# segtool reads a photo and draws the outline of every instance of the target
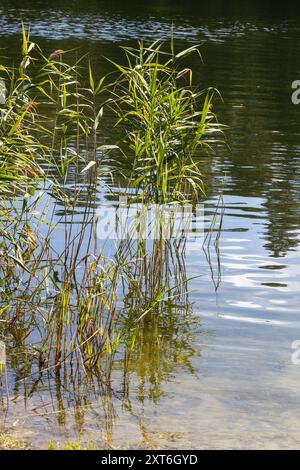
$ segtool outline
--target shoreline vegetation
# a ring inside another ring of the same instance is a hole
[[[150,393],[159,395],[159,382],[180,362],[187,368],[193,351],[185,347],[192,323],[185,259],[185,239],[164,240],[163,236],[149,244],[144,240],[127,239],[115,245],[109,256],[97,238],[97,194],[101,189],[115,202],[119,195],[126,195],[129,204],[197,204],[205,194],[205,177],[201,172],[198,156],[211,151],[223,138],[222,128],[211,109],[217,92],[214,88],[199,90],[193,85],[192,72],[184,63],[190,54],[201,54],[196,46],[176,54],[172,38],[168,49],[160,40],[147,47],[140,41],[137,49],[123,47],[125,65],[110,61],[115,71],[104,77],[95,77],[87,55],[70,64],[66,61],[69,53],[59,49],[47,56],[22,25],[22,58],[18,67],[0,65],[1,104],[0,109],[0,284],[0,339],[6,344],[8,363],[22,362],[24,375],[29,376],[35,368],[41,373],[53,372],[58,381],[68,380],[74,392],[79,389],[87,390],[90,381],[109,381],[113,359],[123,364],[124,376],[132,368],[147,363],[148,373],[156,378],[156,383]],[[107,113],[112,116],[117,139],[106,144],[101,127]],[[1,446],[18,448],[18,444],[1,435]],[[157,331],[169,331],[162,341],[157,341]],[[211,227],[209,242],[217,228]],[[58,236],[60,240],[59,248],[55,242]],[[181,327],[179,338],[176,332]]]

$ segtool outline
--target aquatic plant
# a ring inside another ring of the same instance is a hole
[[[198,198],[199,194],[204,193],[203,177],[198,160],[199,154],[205,150],[211,149],[216,140],[220,138],[221,129],[212,110],[212,102],[217,90],[211,88],[200,90],[192,84],[192,69],[182,66],[182,62],[191,53],[201,54],[195,45],[176,54],[172,40],[169,53],[165,51],[160,40],[147,47],[140,41],[138,49],[123,47],[127,60],[126,66],[113,62],[119,73],[111,92],[112,100],[111,106],[117,117],[116,125],[122,125],[124,131],[120,146],[125,154],[132,157],[130,186],[136,188],[143,200],[158,203],[165,203],[173,201],[190,201]]]
[[[0,338],[5,339],[10,360],[16,356],[9,350],[12,344],[24,359],[23,374],[29,374],[35,368],[41,375],[53,372],[59,389],[61,378],[68,378],[76,393],[78,385],[94,379],[103,387],[103,374],[108,384],[113,361],[123,361],[125,378],[134,363],[141,369],[142,382],[147,375],[155,382],[148,395],[153,399],[159,398],[161,377],[169,377],[178,360],[191,369],[189,358],[194,354],[189,344],[191,309],[188,299],[188,282],[184,253],[185,239],[167,241],[162,236],[151,244],[133,239],[117,242],[108,256],[105,244],[97,239],[97,192],[101,186],[114,200],[117,194],[112,183],[120,176],[123,156],[130,169],[122,174],[130,202],[139,198],[146,204],[196,200],[205,190],[198,157],[202,150],[211,149],[216,134],[222,132],[211,109],[215,89],[197,90],[192,83],[192,70],[179,65],[190,53],[199,53],[195,46],[176,55],[171,42],[171,52],[165,53],[160,42],[146,48],[141,42],[139,50],[124,48],[128,63],[126,67],[116,64],[119,77],[101,77],[96,80],[91,66],[85,58],[77,59],[70,65],[65,58],[68,54],[60,49],[46,55],[23,28],[22,57],[18,68],[0,67],[6,86],[5,102],[0,106],[0,178],[1,184],[0,207]],[[101,121],[107,108],[113,109],[124,135],[120,141],[105,146],[101,139]]]

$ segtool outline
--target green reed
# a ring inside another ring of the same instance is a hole
[[[160,42],[146,48],[141,42],[138,50],[125,48],[127,67],[115,64],[119,72],[119,77],[95,77],[92,68],[85,57],[77,59],[70,65],[65,59],[66,51],[58,50],[47,56],[23,28],[22,55],[19,68],[0,66],[0,73],[6,89],[5,103],[0,106],[0,336],[13,344],[24,356],[27,372],[37,360],[40,372],[55,370],[59,377],[63,366],[71,367],[70,377],[76,382],[80,368],[88,377],[91,371],[98,373],[105,363],[108,374],[112,363],[108,360],[123,352],[125,369],[130,366],[133,356],[141,366],[155,353],[149,364],[149,374],[168,374],[167,360],[159,369],[157,361],[171,349],[174,360],[177,353],[187,365],[190,352],[187,338],[183,343],[175,336],[176,323],[181,322],[186,332],[191,308],[187,299],[188,283],[185,266],[184,240],[172,243],[161,238],[151,244],[131,239],[117,242],[113,253],[108,257],[104,245],[97,237],[96,196],[102,186],[114,199],[113,183],[121,175],[120,150],[130,168],[129,177],[122,173],[131,196],[132,191],[146,203],[197,201],[199,195],[204,193],[204,183],[198,159],[202,151],[210,150],[221,128],[211,110],[215,89],[197,90],[192,84],[192,71],[181,64],[190,53],[198,53],[196,46],[177,54],[171,42],[171,52],[165,53]],[[113,109],[124,132],[121,142],[102,145],[101,123],[108,108]],[[82,209],[79,223],[76,217],[79,205]],[[160,343],[154,341],[161,331],[163,335]],[[61,241],[58,249],[55,243],[59,236]],[[67,183],[72,171],[72,185]]]
[[[166,52],[161,42],[157,41],[147,48],[141,41],[138,49],[123,47],[127,61],[126,66],[112,62],[120,73],[111,91],[112,102],[111,106],[117,117],[116,125],[122,125],[124,131],[120,146],[125,154],[132,157],[130,186],[136,188],[146,201],[161,203],[197,199],[199,195],[204,193],[204,183],[198,159],[200,153],[211,148],[220,137],[221,128],[212,112],[212,102],[217,91],[212,88],[200,90],[193,85],[192,70],[181,64],[190,54],[200,54],[198,47],[194,46],[175,54],[173,40],[171,42],[170,52]]]

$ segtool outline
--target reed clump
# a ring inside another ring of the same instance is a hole
[[[138,49],[123,47],[128,64],[122,65],[112,62],[120,73],[111,91],[112,101],[111,106],[117,117],[116,125],[122,125],[123,135],[120,145],[124,153],[131,156],[130,186],[138,191],[143,200],[162,204],[177,201],[185,202],[198,199],[199,195],[204,194],[204,183],[199,162],[199,155],[207,150],[211,150],[213,145],[222,136],[222,128],[212,110],[212,102],[217,91],[213,88],[201,90],[194,86],[192,78],[192,70],[181,64],[191,54],[201,55],[197,47],[193,46],[176,54],[172,40],[170,50],[166,52],[161,41],[157,41],[147,48],[141,41]]]
[[[162,237],[151,244],[131,239],[110,243],[111,253],[97,235],[97,198],[100,192],[116,199],[116,181],[121,175],[127,186],[122,189],[131,203],[139,199],[146,205],[153,203],[196,202],[204,191],[204,182],[199,163],[200,152],[210,150],[222,131],[211,109],[215,89],[199,90],[192,84],[192,70],[181,65],[189,54],[199,53],[196,46],[175,54],[173,40],[167,53],[159,41],[146,48],[141,42],[138,49],[124,48],[127,65],[115,64],[118,76],[102,77],[96,80],[91,66],[81,58],[71,65],[65,62],[65,51],[58,50],[47,56],[23,28],[22,55],[19,68],[0,66],[1,79],[5,85],[5,100],[0,106],[0,338],[12,344],[25,354],[28,371],[37,360],[39,371],[56,370],[59,376],[64,363],[71,367],[70,376],[75,377],[80,367],[87,375],[92,371],[99,371],[108,357],[123,356],[127,367],[133,356],[147,362],[152,353],[144,347],[155,341],[153,335],[162,330],[166,346],[156,343],[154,349],[157,360],[166,348],[176,357],[177,352],[187,365],[191,350],[172,334],[179,318],[186,331],[190,310],[183,240],[169,242]],[[101,124],[106,109],[112,109],[123,132],[122,140],[106,145],[102,141]],[[148,374],[164,374],[171,370],[165,362],[160,369],[154,361]],[[126,158],[127,171],[121,172],[120,154]]]

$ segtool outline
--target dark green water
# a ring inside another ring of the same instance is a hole
[[[125,385],[121,367],[116,366],[110,387],[91,390],[82,398],[58,379],[21,382],[22,373],[15,366],[9,370],[12,398],[6,423],[17,436],[25,436],[38,447],[47,444],[52,437],[55,441],[80,438],[111,442],[114,446],[156,445],[193,448],[248,447],[300,448],[300,367],[291,363],[292,342],[300,339],[300,138],[300,107],[291,103],[291,83],[300,77],[300,6],[295,2],[284,2],[278,6],[272,2],[194,1],[76,1],[69,8],[64,1],[0,1],[0,45],[7,57],[16,56],[20,41],[20,17],[32,23],[32,35],[48,50],[78,48],[91,51],[93,64],[101,75],[109,69],[102,56],[120,57],[119,45],[134,44],[137,39],[153,40],[159,37],[169,38],[172,22],[177,47],[200,43],[205,64],[193,61],[195,82],[202,86],[217,86],[225,102],[215,105],[219,121],[229,126],[227,137],[229,148],[220,148],[202,163],[208,182],[206,208],[207,218],[215,207],[220,188],[224,183],[225,214],[221,242],[221,284],[216,294],[206,259],[201,251],[189,253],[186,262],[188,276],[203,275],[189,284],[194,319],[199,322],[197,329],[178,323],[169,334],[162,328],[158,332],[167,345],[154,361],[151,346],[141,349]]]

